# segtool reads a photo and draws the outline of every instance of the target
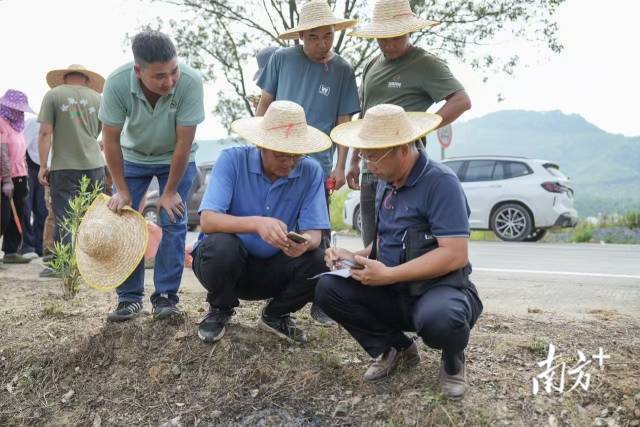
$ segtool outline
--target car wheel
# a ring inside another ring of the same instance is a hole
[[[362,219],[360,213],[360,207],[359,205],[354,209],[353,220],[353,225],[354,229],[358,231],[360,233],[362,233]]]
[[[532,226],[532,221],[531,216],[526,208],[520,204],[508,203],[497,208],[492,215],[491,225],[494,232],[501,240],[508,241],[522,241],[531,234]]]
[[[547,231],[547,229],[542,229],[538,228],[527,236],[523,241],[528,242],[536,242],[540,240],[546,235]]]
[[[156,224],[158,224],[158,216],[156,208],[152,206],[145,208],[143,212],[143,215],[145,219]]]

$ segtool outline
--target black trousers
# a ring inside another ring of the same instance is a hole
[[[428,346],[450,352],[457,352],[466,348],[471,330],[482,311],[483,307],[475,288],[461,289],[445,286],[434,287],[420,296],[411,296],[403,292],[396,291],[393,286],[372,287],[363,285],[351,278],[347,279],[334,276],[322,276],[319,281],[316,291],[315,302],[334,320],[343,326],[359,343],[370,356],[376,357],[382,354],[390,348],[403,349],[409,346],[413,341],[403,331],[416,332]]]
[[[27,152],[28,179],[29,193],[25,203],[23,227],[24,233],[24,239],[22,253],[35,252],[42,257],[43,254],[43,242],[44,226],[48,212],[45,201],[44,194],[44,188],[38,181],[39,165],[32,161]],[[33,223],[30,221],[33,217]]]
[[[92,181],[90,185],[89,189],[93,188],[94,182],[98,182],[104,189],[105,170],[104,166],[96,169],[84,170],[55,170],[50,172],[49,179],[52,207],[55,218],[55,222],[54,241],[58,242],[67,243],[71,243],[71,236],[64,233],[60,225],[62,221],[67,215],[67,211],[70,200],[77,195],[81,178],[84,174]]]
[[[280,252],[271,258],[263,259],[249,255],[241,240],[234,234],[214,233],[206,236],[197,246],[193,253],[193,271],[200,282],[208,291],[207,301],[215,308],[231,308],[239,306],[239,299],[250,300],[263,300],[272,298],[267,309],[267,314],[275,316],[285,315],[296,311],[313,300],[317,280],[307,280],[311,277],[327,270],[324,260],[324,251],[320,249],[310,251],[297,258],[291,258]]]
[[[0,225],[3,237],[2,250],[6,254],[19,252],[22,244],[22,236],[16,225],[12,211],[9,198],[2,194],[1,199],[1,218]],[[12,178],[14,188],[12,197],[21,226],[24,227],[23,222],[23,214],[25,207],[25,203],[29,192],[27,176]]]

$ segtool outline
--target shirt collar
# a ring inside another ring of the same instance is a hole
[[[248,169],[250,173],[261,175],[264,175],[262,165],[261,158],[261,154],[260,150],[256,147],[252,147],[249,153],[249,162]],[[298,178],[301,173],[301,165],[304,159],[305,158],[301,158],[296,167],[296,168],[291,171],[287,177],[287,179],[291,179]]]
[[[426,153],[422,150],[419,150],[419,154],[418,158],[414,164],[409,175],[406,180],[402,187],[412,187],[416,185],[419,180],[426,172],[429,165],[429,160]],[[391,183],[387,182],[386,185],[388,187],[392,187]]]

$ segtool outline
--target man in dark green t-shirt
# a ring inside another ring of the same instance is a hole
[[[470,108],[471,102],[463,86],[452,74],[445,62],[421,48],[411,45],[410,36],[412,32],[435,26],[437,22],[424,20],[418,17],[411,11],[408,0],[378,0],[374,6],[373,18],[370,23],[357,28],[349,35],[357,37],[377,39],[381,53],[375,57],[365,66],[360,91],[362,102],[362,115],[371,107],[381,104],[392,104],[400,106],[409,112],[424,112],[435,103],[445,101],[444,105],[436,112],[443,119],[440,126],[445,126],[457,119],[462,113]],[[375,191],[377,184],[376,176],[368,172],[364,163],[360,181],[359,157],[353,152],[351,163],[351,168],[347,175],[347,182],[350,188],[361,190],[362,235],[365,246],[369,245],[373,240],[375,232]]]

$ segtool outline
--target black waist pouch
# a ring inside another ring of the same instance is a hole
[[[408,282],[404,282],[397,285],[397,289],[415,296],[421,295],[431,288],[438,286],[449,286],[457,288],[467,288],[471,286],[469,276],[471,273],[471,266],[468,262],[465,267],[453,271],[442,276],[430,279]],[[431,234],[431,227],[428,225],[419,225],[407,229],[403,239],[403,250],[401,263],[405,263],[419,257],[432,250],[438,247],[437,239]]]

